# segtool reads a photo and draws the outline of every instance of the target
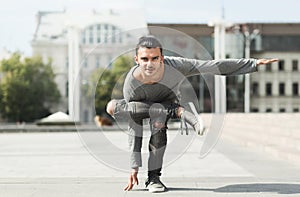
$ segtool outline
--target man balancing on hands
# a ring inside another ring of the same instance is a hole
[[[160,180],[163,158],[167,143],[167,123],[170,118],[181,118],[186,120],[193,128],[196,132],[203,133],[203,124],[193,121],[198,119],[197,114],[193,114],[185,110],[185,105],[180,102],[180,94],[179,87],[183,80],[190,76],[211,73],[209,74],[229,76],[245,74],[257,71],[257,66],[278,61],[278,59],[243,59],[203,60],[164,56],[162,46],[158,39],[153,36],[145,36],[140,38],[136,47],[135,66],[131,68],[126,77],[123,90],[124,100],[113,100],[108,103],[107,108],[107,112],[114,117],[123,112],[130,114],[128,130],[129,132],[129,144],[131,152],[131,171],[127,186],[123,189],[127,191],[132,189],[134,185],[139,183],[138,176],[139,167],[142,167],[141,151],[143,131],[143,119],[150,117],[150,123],[151,136],[149,142],[148,177],[145,184],[147,189],[151,192],[163,192],[168,189]],[[148,113],[144,109],[149,109]],[[143,112],[144,116],[139,115]]]

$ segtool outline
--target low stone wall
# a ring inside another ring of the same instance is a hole
[[[300,113],[251,113],[247,114],[239,113],[230,113],[225,115],[225,120],[223,125],[222,134],[222,138],[228,139],[234,143],[237,143],[241,145],[250,147],[254,150],[262,151],[266,153],[274,156],[280,159],[288,160],[294,163],[295,161],[299,166],[300,162]],[[212,116],[204,115],[203,116],[205,120],[206,118],[206,122],[210,120]]]

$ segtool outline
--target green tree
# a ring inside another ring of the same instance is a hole
[[[97,84],[95,89],[91,86],[87,87],[85,91],[90,98],[95,97],[95,107],[96,113],[101,115],[105,114],[105,108],[107,103],[113,98],[117,99],[118,98],[123,98],[123,91],[122,93],[123,88],[124,80],[128,70],[134,65],[134,62],[132,56],[123,55],[119,57],[112,63],[110,68],[104,69],[105,68],[100,68],[95,71],[91,74],[90,80],[92,81],[92,84]]]
[[[111,98],[118,99],[123,98],[123,87],[125,78],[127,73],[134,64],[134,62],[132,56],[126,56],[124,55],[119,57],[113,62],[111,72],[113,73],[114,77],[114,86],[112,90],[111,89],[110,100]]]
[[[41,57],[29,57],[22,60],[20,54],[16,53],[12,55],[12,57],[6,60],[2,60],[0,67],[1,78],[0,85],[0,112],[3,118],[7,119],[9,121],[23,121],[30,122],[43,117],[49,114],[51,106],[59,101],[60,95],[56,84],[54,81],[55,76],[52,69],[50,60],[47,64],[43,64]]]

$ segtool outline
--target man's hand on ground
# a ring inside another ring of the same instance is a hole
[[[129,180],[127,186],[123,189],[126,191],[130,191],[136,183],[137,185],[139,184],[137,176],[138,172],[138,167],[137,169],[133,169],[129,177]]]

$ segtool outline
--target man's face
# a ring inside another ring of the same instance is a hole
[[[163,71],[163,57],[160,51],[160,48],[148,48],[140,47],[138,50],[137,56],[135,56],[135,60],[138,65],[139,63],[142,73],[147,77],[149,77],[156,76],[158,73]]]

